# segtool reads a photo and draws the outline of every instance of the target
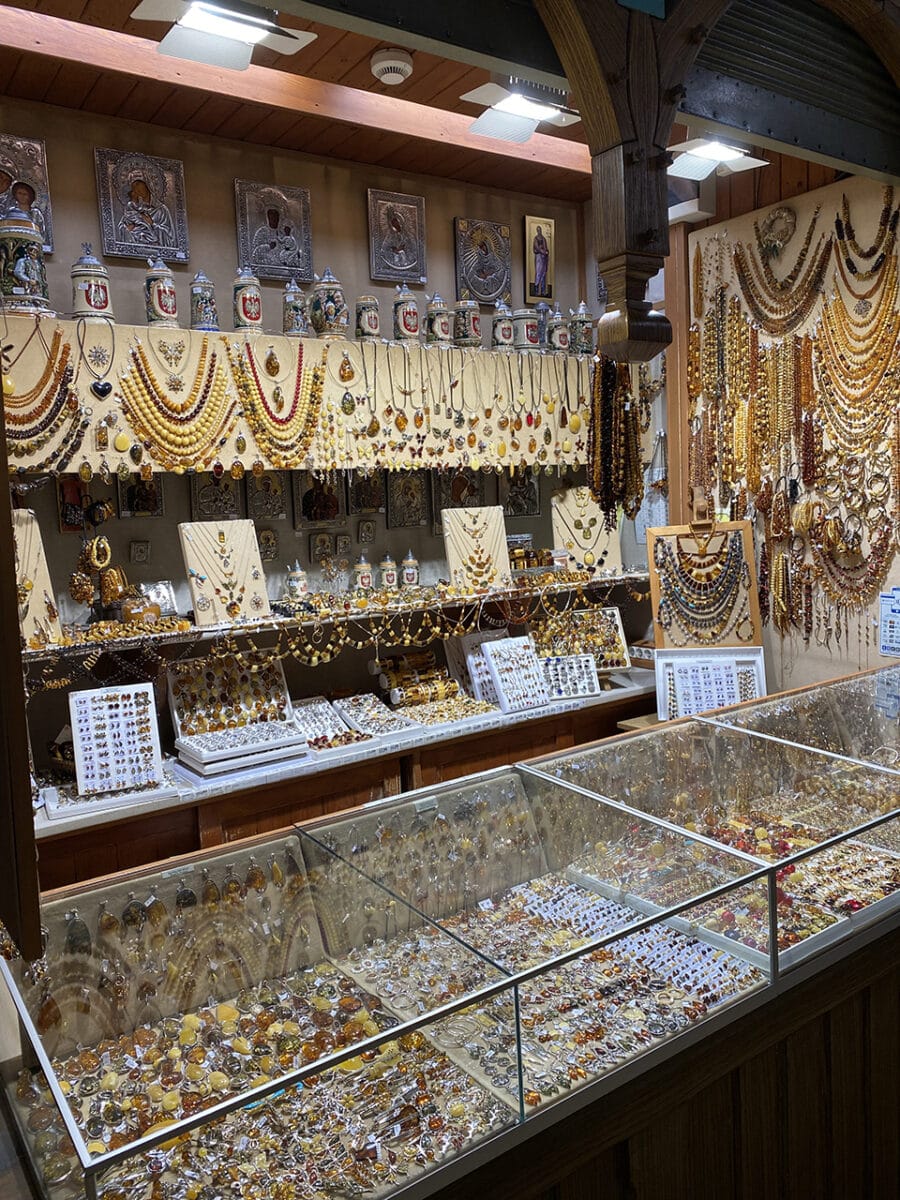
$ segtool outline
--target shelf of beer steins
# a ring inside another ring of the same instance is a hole
[[[705,720],[685,719],[662,727],[614,738],[590,747],[543,756],[524,768],[669,824],[704,844],[727,846],[758,866],[776,866],[779,963],[782,971],[809,958],[858,929],[875,923],[900,906],[900,786],[894,772]],[[722,932],[739,927],[742,914],[722,914]]]
[[[263,762],[206,779],[172,757],[164,758],[167,780],[177,791],[177,795],[165,800],[148,799],[139,793],[114,798],[110,804],[103,798],[77,799],[72,788],[54,787],[50,805],[35,812],[35,828],[37,838],[57,835],[113,819],[120,820],[181,805],[199,803],[238,791],[250,790],[343,768],[378,757],[408,752],[457,737],[468,736],[603,705],[622,699],[653,694],[653,680],[647,681],[643,672],[614,672],[609,679],[610,689],[592,698],[559,700],[540,708],[506,715],[498,711],[438,725],[417,725],[396,734],[374,735],[366,740],[323,750],[313,750],[280,763]]]
[[[886,666],[845,678],[828,681],[752,704],[725,708],[703,719],[812,749],[900,774],[900,666]]]

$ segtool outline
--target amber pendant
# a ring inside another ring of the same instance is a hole
[[[67,953],[90,955],[92,947],[91,937],[86,923],[78,915],[77,909],[73,909],[67,916],[66,922],[65,949]]]
[[[41,1034],[46,1033],[55,1026],[60,1024],[62,1020],[62,1014],[56,1001],[48,988],[43,995],[36,1021],[36,1027]]]
[[[215,883],[209,876],[207,869],[203,868],[203,877],[204,880],[201,892],[201,899],[203,904],[208,908],[214,909],[218,906],[221,896],[219,889]]]
[[[421,409],[416,409],[414,416],[414,424],[416,429],[422,429],[424,422],[424,414]]]
[[[408,426],[408,419],[403,411],[399,411],[395,420],[395,426],[400,433],[404,432]]]
[[[106,909],[106,901],[101,901],[98,917],[97,933],[99,938],[110,938],[119,933],[120,929],[120,922],[115,916]]]
[[[145,903],[145,909],[147,916],[153,928],[158,929],[162,928],[168,920],[168,912],[164,903],[159,898],[154,895],[149,898]]]
[[[339,377],[342,382],[350,382],[355,376],[355,369],[350,361],[348,352],[344,350],[338,372]]]
[[[273,347],[269,347],[264,360],[264,367],[266,372],[270,378],[275,378],[279,373],[281,368],[279,359]]]
[[[232,479],[239,480],[244,477],[245,470],[243,464],[237,459],[235,459],[230,468],[230,475]]]
[[[121,917],[122,924],[125,929],[142,929],[147,915],[144,905],[137,901],[134,897],[134,893],[130,892],[128,902],[123,910]]]
[[[281,889],[284,883],[285,877],[282,869],[273,854],[270,858],[268,863],[270,870],[272,883],[276,888]]]
[[[224,900],[229,903],[234,904],[239,903],[244,897],[246,893],[244,887],[234,873],[233,865],[229,865],[226,869],[226,875],[223,882],[222,893]]]
[[[344,392],[341,401],[341,409],[344,414],[349,416],[354,414],[356,409],[356,402],[349,390]]]
[[[254,858],[251,856],[245,878],[245,888],[248,890],[252,889],[260,894],[265,891],[267,885],[264,873]]]
[[[185,884],[184,880],[179,880],[179,886],[175,896],[175,900],[176,908],[180,911],[197,905],[197,897],[195,892]]]
[[[238,434],[235,440],[235,449],[238,454],[243,454],[247,448],[247,444],[246,437],[242,434]]]
[[[377,417],[373,416],[366,429],[366,433],[369,438],[373,438],[377,437],[380,431],[380,424]]]

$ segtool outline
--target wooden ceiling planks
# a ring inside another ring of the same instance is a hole
[[[336,121],[327,116],[252,101],[179,83],[173,75],[161,82],[145,71],[141,78],[67,61],[0,48],[8,69],[0,72],[0,90],[24,99],[35,99],[193,132],[270,145],[301,152],[382,165],[399,172],[429,174],[479,183],[487,187],[535,192],[549,196],[579,199],[590,193],[590,176],[535,160],[508,161],[498,144],[486,140],[483,156],[476,146],[445,140],[442,133],[428,139],[415,136],[415,129],[399,132],[388,123],[378,130],[352,120]],[[285,21],[297,28],[314,28],[320,36],[296,56],[255,55],[254,64],[296,74],[295,67],[312,78],[354,87],[355,92],[406,100],[440,112],[477,115],[479,108],[459,102],[458,95],[488,78],[487,72],[414,50],[414,75],[398,88],[385,88],[370,74],[369,56],[379,41],[299,20]],[[40,5],[41,14],[77,19],[93,29],[123,30],[142,39],[165,33],[166,26],[129,20],[129,5],[115,0],[48,0]],[[7,6],[33,11],[39,0],[16,0]]]

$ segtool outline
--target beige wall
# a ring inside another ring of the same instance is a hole
[[[69,271],[83,241],[90,240],[99,256],[101,245],[93,156],[94,146],[139,151],[183,160],[191,252],[189,266],[175,266],[181,321],[188,324],[188,282],[200,267],[215,281],[222,328],[230,328],[230,286],[237,263],[233,179],[302,186],[310,190],[313,261],[318,274],[328,265],[343,282],[349,303],[361,293],[375,293],[382,303],[382,328],[390,317],[391,285],[376,285],[369,279],[366,204],[366,188],[375,187],[425,196],[428,281],[417,293],[439,291],[445,299],[455,300],[453,217],[464,216],[511,223],[513,303],[524,304],[523,218],[526,213],[552,217],[556,222],[558,295],[563,307],[576,305],[583,290],[582,205],[515,193],[492,191],[456,181],[387,171],[383,169],[177,131],[40,104],[3,100],[0,104],[0,130],[46,140],[56,250],[47,260],[51,300],[62,314],[72,304]],[[106,258],[117,319],[124,323],[144,323],[141,259]],[[280,284],[264,284],[264,321],[267,328],[280,329]]]

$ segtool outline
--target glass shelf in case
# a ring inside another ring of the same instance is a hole
[[[691,837],[730,848],[757,864],[776,866],[778,945],[782,969],[894,907],[900,892],[900,817],[896,817],[900,789],[896,774],[712,722],[686,720],[535,760],[524,768],[614,802],[684,832]]]
[[[330,856],[382,885],[424,919],[412,936],[375,936],[367,958],[383,976],[373,986],[377,993],[394,986],[398,1011],[414,1013],[428,987],[450,987],[452,964],[428,980],[418,964],[441,959],[440,941],[460,942],[516,981],[526,1114],[582,1085],[606,1075],[766,983],[770,977],[769,881],[756,865],[724,848],[706,845],[541,778],[508,768],[444,786],[319,824],[301,835],[317,843],[324,861]],[[462,1016],[449,1022],[460,1054],[475,1054],[467,1069],[496,1069],[470,1042],[477,1024]]]
[[[164,871],[144,871],[109,885],[76,889],[44,905],[45,955],[36,963],[0,963],[31,1044],[6,1082],[7,1095],[39,1179],[49,1197],[93,1194],[106,1200],[197,1200],[201,1196],[271,1196],[276,1183],[298,1198],[319,1196],[342,1181],[359,1195],[401,1186],[520,1120],[523,1102],[518,1085],[499,1093],[442,1051],[442,997],[433,990],[410,1021],[399,1014],[389,995],[372,991],[373,972],[362,968],[364,923],[378,910],[385,930],[414,932],[421,918],[377,885],[354,874],[352,891],[341,888],[340,872],[306,866],[299,839],[293,835],[205,856]],[[502,973],[459,944],[439,947],[466,997],[468,1019],[480,1021],[484,1054],[509,1053],[516,1042],[515,1005]]]
[[[720,710],[711,719],[718,723],[773,737],[900,773],[900,667],[887,667],[735,708]]]

